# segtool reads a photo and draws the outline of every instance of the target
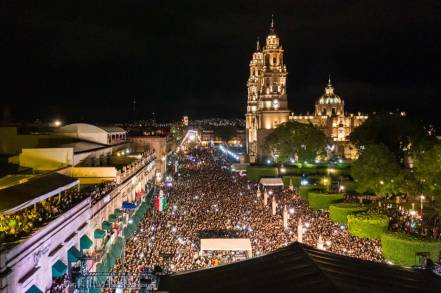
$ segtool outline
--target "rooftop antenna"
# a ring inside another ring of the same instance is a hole
[[[134,97],[132,102],[133,108],[133,118],[135,121],[136,117],[136,98]]]

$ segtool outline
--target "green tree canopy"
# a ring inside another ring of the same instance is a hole
[[[415,164],[415,173],[417,178],[421,183],[423,190],[423,192],[429,195],[434,195],[441,196],[441,144],[438,143],[428,150],[423,151],[416,157]]]
[[[300,162],[309,161],[313,161],[317,156],[323,152],[327,142],[325,134],[322,131],[311,124],[307,124],[291,121],[280,125],[269,135],[266,138],[264,147],[267,153],[275,158],[279,162],[286,162],[291,158],[297,157]]]
[[[394,153],[396,158],[402,162],[405,154],[416,150],[420,146],[424,146],[424,148],[433,143],[434,139],[428,135],[428,134],[420,124],[404,116],[385,114],[377,114],[369,117],[367,121],[353,131],[349,137],[352,143],[359,147],[363,146],[365,147],[371,144],[384,144],[388,149]]]
[[[378,195],[392,195],[401,192],[400,188],[403,176],[398,163],[393,153],[383,144],[371,144],[362,152],[357,160],[352,163],[351,174],[356,182],[356,191],[361,193],[366,192],[372,192]]]

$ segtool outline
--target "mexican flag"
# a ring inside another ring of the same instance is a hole
[[[173,165],[173,172],[175,173],[179,172],[179,166],[178,162],[175,162]]]
[[[160,194],[156,196],[155,201],[155,207],[158,211],[162,212],[166,207],[166,198],[163,193],[162,191]]]

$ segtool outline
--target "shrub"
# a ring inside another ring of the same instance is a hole
[[[357,204],[351,203],[337,203],[335,204],[331,204],[329,208],[330,216],[330,218],[333,222],[341,224],[346,224],[347,222],[347,216],[351,214],[354,214],[367,211],[368,207]]]
[[[389,232],[383,234],[381,238],[381,243],[384,257],[395,264],[405,266],[409,266],[416,265],[416,253],[421,252],[430,252],[430,259],[435,262],[438,261],[441,248],[441,243],[435,240],[422,239],[412,235],[401,232]]]
[[[274,177],[278,176],[278,171],[277,167],[273,167],[255,166],[248,166],[247,169],[247,176],[249,180],[256,181],[263,177]]]
[[[316,189],[312,186],[301,186],[299,189],[299,193],[300,197],[306,201],[308,200],[308,194],[311,190],[315,190]]]
[[[308,192],[308,199],[310,207],[316,209],[328,209],[329,207],[332,203],[336,203],[344,199],[344,195],[342,194],[330,194],[315,190],[313,192],[312,190]]]
[[[385,215],[381,214],[363,213],[348,215],[347,217],[348,229],[352,236],[356,236],[362,238],[375,239],[379,239],[383,233],[387,231],[389,223],[389,218]]]

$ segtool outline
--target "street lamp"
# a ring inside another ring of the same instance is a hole
[[[420,195],[420,204],[421,214],[421,218],[423,215],[423,202],[425,198],[425,197],[424,195]]]

